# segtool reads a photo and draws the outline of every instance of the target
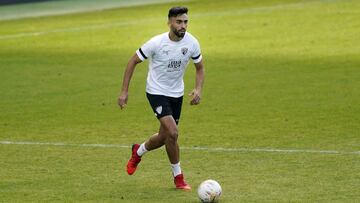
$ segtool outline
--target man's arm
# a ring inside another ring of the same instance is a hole
[[[120,95],[118,99],[118,105],[119,105],[121,109],[123,109],[127,103],[128,97],[128,91],[131,78],[133,74],[135,68],[138,63],[142,62],[135,52],[135,54],[130,58],[130,59],[125,70],[123,80],[122,87]]]
[[[195,87],[189,95],[192,96],[192,99],[190,103],[192,105],[196,105],[200,103],[202,87],[204,82],[204,67],[202,59],[199,63],[195,63],[196,73]]]

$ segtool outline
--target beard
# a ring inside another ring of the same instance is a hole
[[[181,30],[177,31],[179,30],[173,29],[174,34],[178,37],[181,38],[183,38],[186,32],[186,30],[185,29]]]

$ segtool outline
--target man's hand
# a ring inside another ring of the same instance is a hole
[[[191,105],[196,105],[200,103],[201,95],[200,91],[199,91],[195,89],[188,95],[192,97],[192,100],[190,102]]]
[[[128,98],[128,92],[122,92],[119,97],[118,100],[118,104],[122,110],[125,106],[126,106]]]

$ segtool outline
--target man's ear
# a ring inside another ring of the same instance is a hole
[[[169,27],[171,23],[171,18],[169,18],[167,23],[168,25]]]

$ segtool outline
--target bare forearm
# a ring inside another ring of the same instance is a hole
[[[201,94],[202,88],[204,81],[204,67],[202,61],[198,62],[200,63],[195,64],[196,70],[195,87],[195,89],[188,95],[192,96],[192,98],[190,102],[191,105],[198,105],[200,102],[201,98]]]
[[[141,61],[135,53],[132,58],[129,61],[126,68],[124,73],[122,86],[119,98],[118,99],[118,103],[122,110],[124,108],[127,103],[128,97],[128,92],[130,81],[137,63],[140,63]]]
[[[196,66],[196,74],[195,89],[200,92],[201,92],[203,86],[205,74],[204,71],[205,73],[204,69],[204,65],[202,63]]]
[[[121,91],[125,91],[128,92],[130,81],[134,71],[136,64],[132,61],[130,60],[128,63],[124,73],[122,86]]]
[[[134,70],[137,64],[141,62],[141,61],[135,53],[130,59],[127,65],[124,73],[122,86],[121,91],[124,92],[128,92],[130,81],[132,77]]]

